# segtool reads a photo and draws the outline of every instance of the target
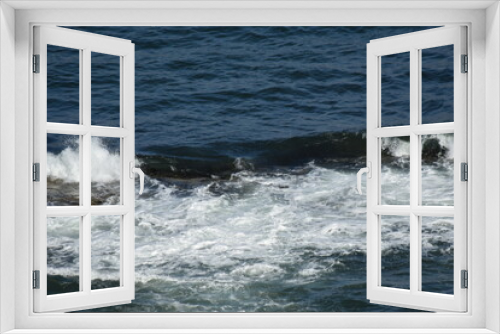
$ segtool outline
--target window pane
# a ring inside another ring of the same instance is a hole
[[[406,52],[397,54],[384,56],[381,57],[381,124],[383,127],[409,125],[410,123],[410,52]]]
[[[47,122],[53,122],[78,124],[80,120],[80,104],[79,100],[80,96],[80,50],[50,45],[47,45]]]
[[[445,122],[454,122],[454,45],[443,46],[421,50],[422,82],[421,90],[422,92],[422,124]]]
[[[79,273],[80,253],[79,247],[80,241],[80,217],[54,217],[52,218],[47,218],[47,290],[47,295],[75,292],[80,291]]]
[[[91,125],[120,127],[120,57],[100,53],[92,52],[91,61],[92,65],[91,76],[92,74],[91,85]]]
[[[381,285],[385,287],[389,287],[405,289],[409,289],[410,279],[410,216],[381,216],[381,276],[382,280]]]
[[[421,136],[422,150],[422,205],[447,206],[454,206],[454,160],[453,156],[454,144],[454,134],[440,134],[438,135],[427,135]]]
[[[121,170],[120,145],[120,138],[92,137],[91,144],[91,179],[92,183],[91,188],[92,196],[91,201],[92,205],[120,205]]]
[[[422,249],[422,291],[451,294],[453,294],[454,282],[454,221],[452,217],[421,217]]]
[[[409,205],[410,199],[410,136],[403,137],[391,137],[381,138],[381,205]]]
[[[91,231],[91,249],[92,277],[91,288],[94,290],[120,286],[120,259],[121,247],[120,243],[121,221],[121,216],[92,216]]]
[[[79,136],[71,135],[47,134],[47,206],[78,206],[80,203],[80,169]]]

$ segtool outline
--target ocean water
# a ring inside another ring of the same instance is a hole
[[[136,200],[136,298],[131,304],[92,310],[99,312],[374,312],[409,310],[371,304],[366,299],[366,200],[355,192],[356,172],[366,164],[366,44],[373,39],[419,30],[423,27],[79,27],[75,29],[133,40],[136,45],[136,160],[146,174],[145,192]],[[422,221],[423,257],[423,289],[427,291],[453,293],[453,219],[431,216]],[[49,294],[78,291],[79,227],[72,217],[52,219],[48,225]],[[79,200],[79,144],[77,136],[48,135],[48,205],[77,205]],[[423,136],[422,197],[425,205],[453,205],[453,135]],[[71,70],[78,61],[78,53],[53,46],[49,51],[48,108],[48,121],[78,123],[78,79]],[[116,286],[119,272],[119,225],[116,217],[92,217],[92,285],[94,289]],[[409,283],[408,217],[382,217],[382,285],[406,288]],[[92,203],[96,205],[120,203],[119,142],[104,138],[92,138]],[[110,56],[94,54],[92,72],[92,124],[116,126],[119,122],[116,110],[117,62]],[[393,138],[382,143],[382,196],[387,203],[403,203],[409,199],[409,146],[406,138]],[[441,97],[450,90],[448,73],[431,68],[425,77],[427,91],[423,118],[427,123],[449,121],[450,105]],[[405,84],[408,80],[404,65],[392,67],[396,100],[386,108],[391,122],[404,123],[407,117]],[[426,55],[441,69],[445,67],[449,49],[437,49]]]

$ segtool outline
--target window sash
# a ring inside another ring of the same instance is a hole
[[[466,33],[465,27],[453,27],[438,28],[371,41],[367,46],[367,161],[372,167],[372,177],[367,180],[367,297],[373,303],[434,311],[452,311],[465,312],[467,308],[467,290],[461,288],[460,273],[468,268],[467,261],[467,182],[460,181],[460,162],[467,162],[466,114],[467,106],[467,76],[461,73],[460,54],[467,54],[465,39]],[[454,45],[454,123],[420,124],[421,104],[421,50],[446,45]],[[454,217],[454,295],[447,295],[420,291],[422,274],[421,261],[422,240],[420,232],[422,216]],[[421,152],[420,135],[454,133],[454,207],[423,206],[419,204],[421,185]],[[382,267],[381,260],[381,214],[409,216],[410,220],[410,286],[410,290],[383,287],[381,280]],[[381,57],[402,52],[410,52],[410,126],[381,127]],[[410,136],[410,205],[381,205],[381,138],[394,136]]]
[[[35,28],[34,45],[34,54],[40,54],[40,73],[33,74],[34,82],[34,109],[35,113],[34,134],[34,161],[40,162],[40,181],[34,184],[34,270],[40,271],[40,288],[33,290],[35,312],[71,311],[130,302],[134,297],[135,286],[134,259],[135,196],[133,179],[129,178],[128,163],[135,160],[134,135],[134,45],[129,41],[61,28],[39,26]],[[80,50],[80,124],[47,123],[47,45],[53,45]],[[80,246],[79,276],[80,292],[47,295],[47,221],[48,217],[78,217],[80,226],[79,240]],[[48,133],[79,136],[80,206],[47,206],[47,137]],[[91,219],[92,215],[120,215],[120,287],[95,290],[91,289]],[[115,128],[91,125],[91,51],[115,55],[120,57],[120,127]],[[94,136],[120,138],[121,174],[120,205],[112,206],[91,206],[91,139]]]

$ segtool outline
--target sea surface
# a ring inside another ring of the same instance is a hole
[[[136,197],[136,297],[131,304],[90,310],[96,312],[400,312],[412,310],[371,304],[366,299],[366,199],[355,192],[356,172],[366,164],[366,45],[370,40],[421,30],[429,27],[71,27],[79,30],[132,40],[136,48],[135,90],[136,160],[147,175],[144,194]],[[71,217],[48,220],[48,294],[79,291],[79,219]],[[48,122],[79,123],[78,51],[50,46],[48,52]],[[423,291],[453,293],[453,218],[429,217],[422,220],[423,258]],[[77,136],[48,135],[48,205],[79,205],[79,140]],[[425,205],[453,205],[453,135],[423,136],[422,200]],[[442,98],[453,94],[453,73],[450,69],[450,47],[443,47],[423,52],[423,123],[453,121],[452,100]],[[92,288],[118,287],[120,266],[119,217],[93,216],[92,221]],[[92,125],[119,126],[119,60],[115,56],[92,54]],[[386,216],[382,217],[382,285],[409,288],[409,217]],[[96,137],[92,138],[92,205],[112,205],[120,203],[120,144],[118,139]],[[409,118],[409,65],[404,56],[382,60],[382,125],[406,125]],[[399,137],[382,140],[382,200],[387,204],[405,204],[409,199],[409,138]]]

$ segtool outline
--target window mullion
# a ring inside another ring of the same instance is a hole
[[[100,205],[98,206],[92,206],[88,207],[80,206],[47,206],[46,213],[47,217],[65,217],[78,216],[82,217],[89,213],[96,215],[122,215],[127,213],[130,211],[129,207],[122,205]]]
[[[392,127],[382,127],[376,128],[372,130],[374,136],[381,138],[384,137],[400,137],[407,136],[411,133],[412,129],[410,126],[396,126]]]
[[[421,135],[437,134],[441,134],[454,133],[454,125],[453,121],[448,123],[441,123],[423,124],[419,124],[414,127],[412,129],[414,133]],[[419,92],[421,89],[420,87]]]
[[[91,134],[90,130],[91,122],[91,52],[87,47],[83,52],[82,70],[81,77],[83,82],[82,87],[82,94],[81,99],[83,104],[82,113],[82,125],[88,129],[82,137],[83,144],[81,164],[82,178],[82,201],[83,207],[89,211],[83,216],[82,221],[83,228],[82,239],[83,244],[81,249],[82,259],[81,265],[83,285],[83,291],[87,293],[91,292],[91,217],[90,213],[91,199]]]
[[[92,126],[91,125],[90,130],[92,136],[100,137],[115,138],[123,138],[128,136],[132,133],[127,129],[122,128],[118,128],[99,126]]]
[[[397,137],[408,136],[413,133],[420,135],[439,134],[443,134],[454,133],[454,125],[453,121],[448,123],[419,124],[412,126],[406,126],[384,127],[377,128],[373,130],[373,135],[380,138],[387,137]]]
[[[85,134],[82,135],[83,146],[81,163],[82,163],[81,169],[82,177],[82,188],[83,190],[82,199],[84,207],[90,207],[91,203],[91,134],[90,130],[91,122],[91,54],[89,49],[83,49],[82,82],[83,80],[82,88],[82,98],[81,98],[83,106],[82,111],[82,124],[86,129]]]
[[[82,275],[83,287],[82,291],[86,293],[90,293],[91,289],[91,217],[89,213],[82,217],[82,224],[83,228],[82,238],[83,248],[81,249],[82,259],[80,270],[84,273]]]
[[[80,216],[79,229],[79,250],[80,248],[79,257],[79,291],[84,291],[85,288],[84,283],[84,274],[83,265],[85,262],[83,250],[85,249],[84,242],[84,237],[85,233],[84,228],[84,216]],[[79,119],[80,121],[78,126],[79,128],[84,121],[84,102],[83,98],[84,94],[84,81],[83,77],[84,69],[84,55],[83,50],[79,50],[79,86],[80,90],[79,95]],[[84,206],[84,187],[85,183],[83,183],[84,177],[84,172],[82,166],[84,159],[84,150],[80,148],[79,153],[80,173],[79,202],[80,206]],[[79,147],[84,149],[83,136],[79,134]],[[48,129],[51,124],[47,124]]]
[[[419,146],[419,137],[414,131],[419,123],[419,116],[420,74],[420,54],[418,49],[412,49],[410,52],[410,125],[411,129],[410,138],[410,207],[413,208],[419,204],[420,181],[419,170],[419,157],[420,153]],[[410,290],[413,294],[419,290],[420,274],[420,243],[419,222],[420,218],[412,211],[410,217]]]

